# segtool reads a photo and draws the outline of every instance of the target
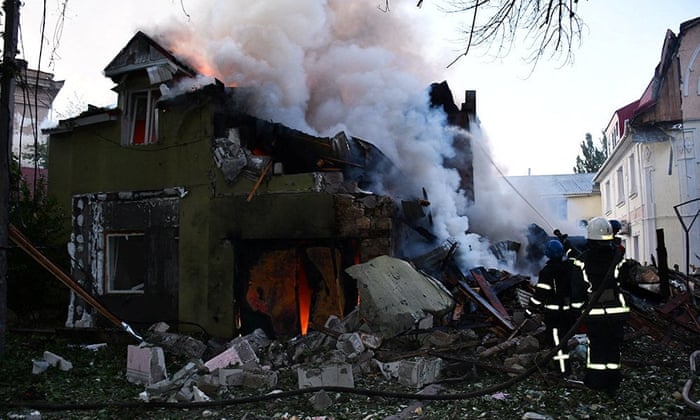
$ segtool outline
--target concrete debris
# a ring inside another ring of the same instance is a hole
[[[42,416],[40,411],[31,409],[28,409],[21,412],[7,412],[7,419],[18,420],[41,420]]]
[[[369,328],[387,338],[393,337],[416,328],[419,321],[431,314],[438,317],[446,315],[454,306],[454,301],[450,293],[436,280],[419,272],[407,261],[387,256],[379,256],[364,264],[357,264],[344,270],[357,281],[360,298],[360,316],[368,324]]]
[[[331,364],[320,367],[312,367],[314,368],[301,367],[297,369],[298,383],[299,389],[327,386],[332,387],[341,387],[354,388],[354,383],[353,370],[351,364],[344,364],[330,365]]]
[[[32,359],[33,366],[32,367],[32,374],[40,374],[46,371],[50,367],[57,368],[62,371],[68,371],[73,368],[73,364],[69,361],[60,356],[48,351],[44,351],[42,359]]]
[[[238,336],[237,338],[230,342],[230,347],[226,350],[208,361],[204,364],[211,372],[217,369],[235,365],[246,367],[256,366],[259,360],[255,351],[249,340]],[[258,346],[259,342],[255,344]]]
[[[93,344],[80,345],[81,348],[87,350],[92,351],[94,352],[107,347],[107,343],[97,343]]]
[[[32,374],[40,374],[46,371],[49,367],[50,366],[47,361],[46,361],[42,359],[32,359]]]
[[[314,387],[355,387],[356,378],[379,375],[411,389],[437,389],[436,384],[456,373],[450,361],[437,355],[457,351],[463,354],[470,351],[476,364],[469,365],[470,373],[481,359],[502,355],[506,361],[496,368],[511,374],[521,371],[532,365],[540,355],[538,335],[544,330],[538,320],[523,317],[523,308],[517,303],[496,298],[500,285],[490,283],[490,297],[482,297],[480,305],[470,305],[469,301],[457,301],[445,284],[417,269],[409,262],[389,257],[377,257],[369,262],[351,267],[345,271],[358,282],[359,304],[343,318],[331,314],[322,325],[310,323],[308,333],[285,340],[270,339],[262,328],[228,341],[209,339],[206,345],[196,340],[167,332],[167,325],[160,323],[153,326],[150,332],[162,346],[130,346],[131,360],[127,370],[130,380],[144,384],[146,389],[139,397],[146,401],[204,401],[232,395],[234,388],[240,387],[269,392],[279,386],[281,375],[295,375],[298,389]],[[190,362],[170,378],[164,370],[163,351],[190,357]],[[308,400],[318,411],[328,407],[334,402],[325,392],[318,392]],[[497,303],[484,313],[493,317],[475,323],[469,315],[490,302]],[[523,324],[516,331],[499,329],[505,319]],[[470,293],[478,294],[476,283],[469,284],[469,278],[464,277],[459,280],[459,288],[470,287]],[[491,276],[484,271],[476,271],[482,278],[481,290]],[[461,306],[461,317],[454,317],[456,302]],[[417,404],[414,409],[422,411],[423,405]],[[480,336],[480,327],[486,333]],[[469,294],[459,294],[464,299]],[[537,324],[526,328],[530,322]]]
[[[241,142],[237,129],[230,129],[226,138],[219,138],[214,140],[214,159],[216,164],[221,170],[225,178],[228,183],[233,183],[249,162],[245,149],[241,147]]]
[[[162,347],[158,347],[129,345],[127,351],[127,364],[126,377],[129,382],[137,384],[150,385],[163,380],[167,377],[164,352]]]
[[[365,346],[363,342],[359,333],[345,333],[340,335],[337,339],[336,345],[337,349],[343,351],[346,355],[350,356],[357,355],[365,351]]]
[[[206,345],[200,341],[192,337],[173,333],[162,332],[155,330],[150,330],[146,341],[151,344],[161,346],[166,350],[174,354],[183,356],[194,359],[198,359],[201,358],[206,349]]]
[[[442,366],[442,360],[436,357],[426,358],[421,357],[395,362],[386,363],[380,366],[381,372],[388,378],[397,378],[399,382],[403,385],[414,388],[421,388],[435,381],[440,377]]]

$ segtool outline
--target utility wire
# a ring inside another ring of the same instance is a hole
[[[547,224],[552,230],[555,228],[539,210],[511,183],[492,158],[488,152],[481,143],[477,142],[477,143],[483,152],[486,157],[503,179],[523,201],[541,218],[543,222]]]

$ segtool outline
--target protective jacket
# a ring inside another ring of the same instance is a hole
[[[588,286],[580,268],[570,259],[564,260],[553,258],[548,260],[540,272],[538,282],[535,287],[535,291],[530,300],[530,304],[534,309],[542,312],[546,330],[546,336],[549,346],[557,346],[566,338],[566,334],[574,324],[580,314],[581,308],[587,300],[587,294]],[[562,350],[555,358],[559,363],[559,367],[562,373],[570,373],[571,369],[568,357],[568,346],[564,346]]]
[[[597,301],[591,303],[591,307],[586,322],[589,345],[584,382],[589,388],[604,390],[612,395],[617,393],[621,380],[620,365],[621,357],[621,347],[624,336],[624,326],[629,315],[629,309],[621,292],[617,276],[619,267],[622,261],[622,256],[619,249],[610,241],[590,241],[586,250],[581,256],[580,263],[587,280],[591,285],[591,293],[595,296],[598,291],[602,290]]]

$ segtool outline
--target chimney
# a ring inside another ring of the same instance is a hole
[[[465,102],[462,103],[461,111],[471,115],[476,115],[476,90],[465,90]]]

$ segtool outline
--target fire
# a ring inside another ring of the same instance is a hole
[[[215,66],[198,45],[197,40],[190,37],[184,32],[170,31],[165,37],[162,42],[166,43],[171,53],[177,57],[184,60],[188,64],[193,67],[196,72],[201,75],[215,78],[224,82],[226,79],[219,69]],[[230,87],[235,87],[236,83],[226,83]]]
[[[302,261],[298,258],[297,265],[297,295],[301,333],[302,335],[306,335],[308,328],[310,316],[312,291],[309,285],[307,275]]]

